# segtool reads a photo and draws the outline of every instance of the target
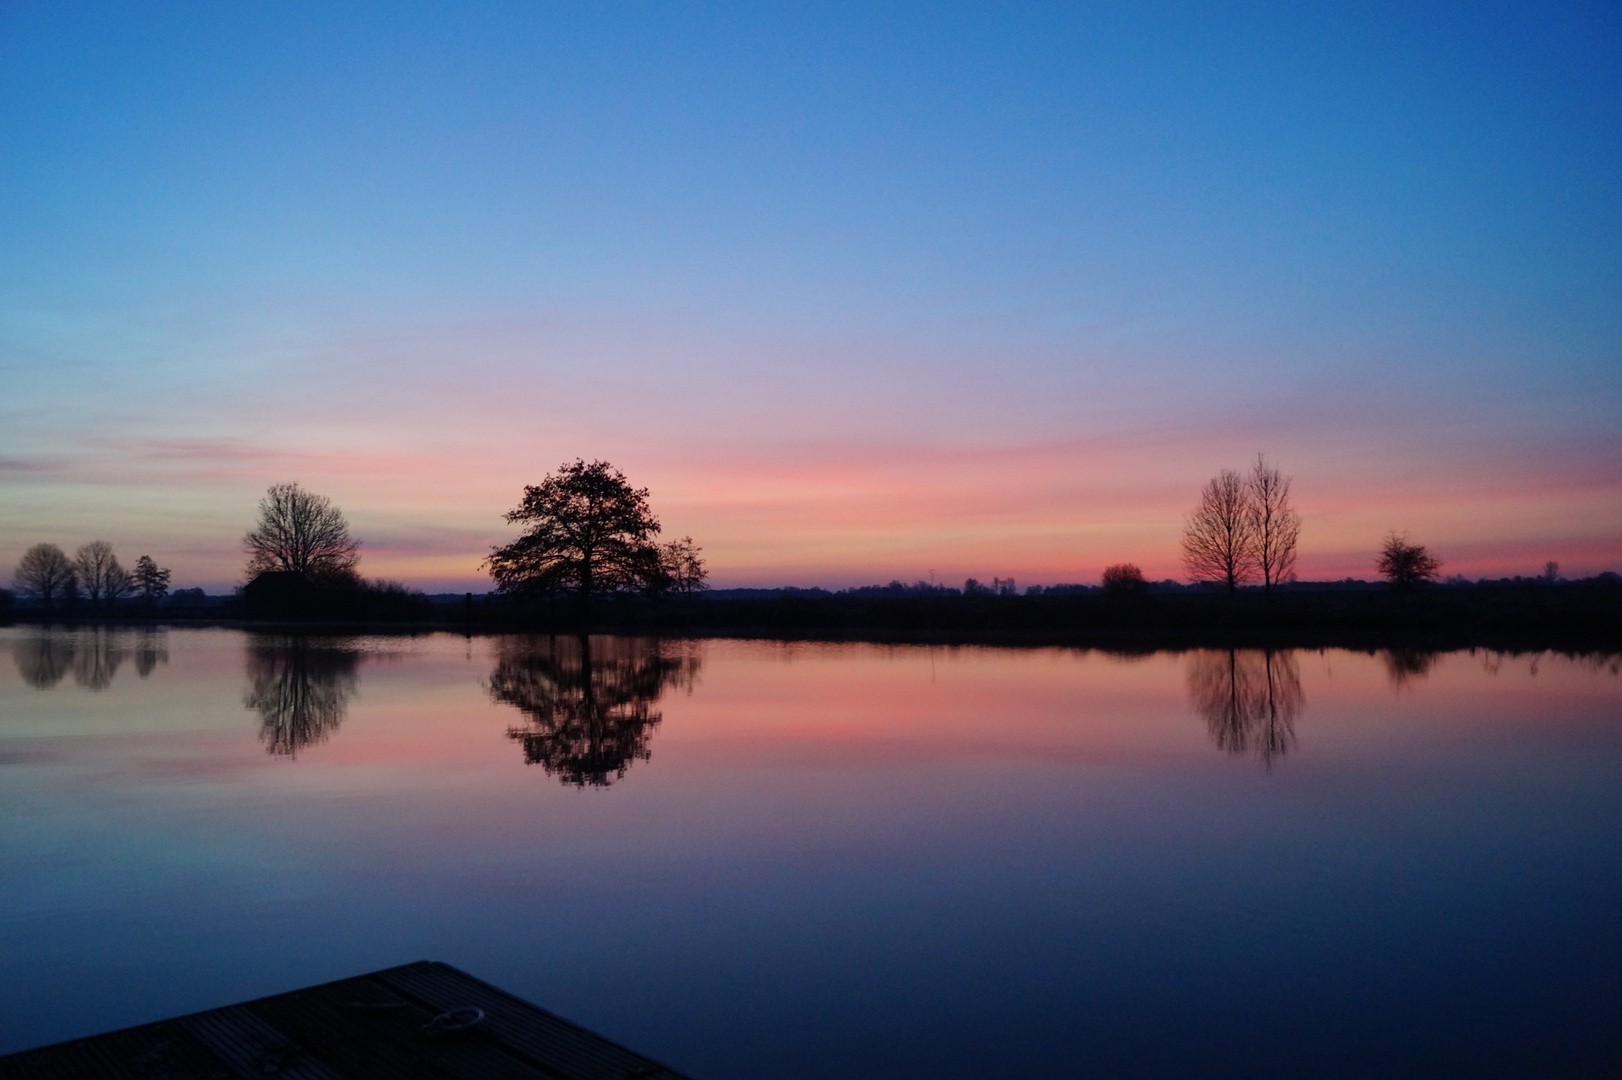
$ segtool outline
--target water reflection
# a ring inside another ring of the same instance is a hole
[[[124,661],[133,658],[138,676],[146,679],[158,664],[168,661],[166,631],[147,628],[134,634],[98,626],[70,631],[45,629],[19,637],[13,644],[13,658],[23,682],[36,689],[46,690],[57,686],[71,671],[76,685],[94,692],[108,689]]]
[[[1596,675],[1602,671],[1608,671],[1612,675],[1622,675],[1622,654],[1616,653],[1591,653],[1574,655],[1571,659]]]
[[[300,750],[327,739],[339,727],[356,692],[360,651],[334,639],[312,639],[303,635],[260,636],[251,639],[246,652],[249,687],[243,704],[259,713],[261,723],[260,738],[269,754],[295,757]]]
[[[651,708],[668,685],[692,688],[700,663],[696,654],[673,652],[654,639],[593,636],[503,638],[488,686],[495,701],[513,705],[526,714],[527,724],[509,729],[508,736],[523,744],[526,763],[541,765],[547,773],[575,786],[606,786],[625,775],[633,761],[650,759],[649,740],[662,715]]]
[[[801,1062],[824,1060],[839,1075],[1616,1075],[1622,946],[1614,929],[1622,895],[1622,663],[1616,656],[1445,653],[1414,693],[1393,693],[1379,649],[1296,651],[1300,685],[1313,687],[1279,778],[1255,771],[1292,657],[730,641],[703,644],[701,680],[690,699],[675,681],[611,669],[661,667],[686,645],[434,635],[289,643],[232,630],[175,629],[166,638],[172,659],[144,683],[134,629],[120,632],[133,651],[107,691],[75,688],[70,645],[91,639],[0,626],[0,1054],[251,996],[242,975],[269,966],[285,987],[383,965],[380,956],[444,955],[534,1000],[589,1000],[603,1014],[652,1018],[627,1038],[719,1078],[792,1074]],[[658,766],[629,757],[630,768],[611,788],[583,789],[525,764],[526,749],[502,734],[569,696],[558,668],[594,683],[654,683]],[[298,763],[254,751],[261,713],[243,705],[252,672],[307,675],[350,645],[361,651],[347,717]],[[55,690],[31,690],[17,670],[34,670]]]
[[[1295,744],[1294,724],[1305,703],[1298,665],[1293,650],[1228,650],[1190,653],[1186,680],[1193,707],[1206,719],[1212,740],[1219,748],[1236,755],[1255,753],[1269,770],[1275,758],[1284,756]]]
[[[110,686],[118,669],[127,657],[129,650],[109,632],[102,628],[94,628],[79,632],[79,640],[74,643],[73,666],[74,681],[77,685],[93,691],[103,690]]]
[[[1405,649],[1385,649],[1380,654],[1393,687],[1402,687],[1410,681],[1426,678],[1441,654],[1431,650]]]
[[[20,638],[13,644],[13,658],[22,679],[31,687],[42,690],[49,689],[61,682],[71,668],[74,654],[73,641],[66,635],[44,632]]]
[[[160,630],[144,629],[138,633],[134,650],[134,664],[138,677],[144,679],[148,677],[159,663],[168,663],[169,657],[166,632]]]

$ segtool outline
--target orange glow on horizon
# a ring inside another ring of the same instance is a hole
[[[1222,467],[1243,467],[1253,453],[1233,445],[1214,452],[1208,440],[1119,437],[963,447],[896,444],[691,445],[679,451],[628,441],[579,456],[604,456],[649,492],[667,537],[691,535],[703,549],[714,586],[846,585],[922,580],[958,585],[966,578],[1014,577],[1020,584],[1093,583],[1110,562],[1135,561],[1152,580],[1183,579],[1178,546],[1183,520],[1205,479]],[[129,560],[147,551],[176,570],[176,585],[241,580],[238,542],[267,483],[291,478],[335,500],[364,543],[362,572],[438,591],[483,591],[490,585],[478,567],[491,547],[516,535],[501,519],[522,492],[569,456],[541,446],[515,452],[468,438],[458,445],[424,445],[409,452],[387,442],[319,453],[278,453],[230,442],[132,444],[86,464],[75,487],[41,489],[37,505],[8,523],[9,559],[42,538],[73,547],[94,535],[108,538]],[[1489,459],[1443,478],[1374,457],[1348,469],[1337,446],[1309,453],[1285,445],[1268,456],[1294,479],[1294,500],[1304,519],[1298,574],[1305,579],[1371,578],[1376,547],[1388,529],[1407,531],[1442,556],[1445,572],[1473,577],[1537,573],[1548,558],[1558,560],[1569,576],[1593,573],[1622,564],[1622,481],[1599,470],[1566,470],[1553,480],[1541,468]],[[174,511],[154,522],[147,504],[167,499]],[[94,490],[96,511],[63,501]],[[126,518],[141,526],[121,532],[103,524]]]

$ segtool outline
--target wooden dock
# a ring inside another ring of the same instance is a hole
[[[678,1073],[448,965],[423,961],[244,1003],[0,1057],[0,1080],[125,1080],[357,1080],[361,1078],[443,1080],[685,1080]]]

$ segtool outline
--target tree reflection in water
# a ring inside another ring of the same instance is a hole
[[[73,664],[74,680],[77,685],[93,691],[103,690],[110,686],[117,671],[130,652],[127,644],[104,627],[95,627],[79,631],[74,646]]]
[[[147,678],[159,663],[167,663],[169,659],[166,632],[161,630],[144,629],[139,632],[133,651],[135,667],[138,676],[143,679]]]
[[[1422,679],[1427,676],[1440,655],[1435,651],[1408,649],[1386,649],[1380,653],[1392,685],[1400,688],[1412,680]]]
[[[1257,754],[1269,770],[1275,758],[1284,756],[1295,744],[1294,722],[1305,704],[1297,661],[1292,650],[1228,650],[1191,653],[1186,677],[1193,707],[1205,717],[1212,738],[1218,747],[1234,755]]]
[[[246,654],[249,688],[243,704],[259,714],[261,725],[260,738],[269,754],[295,757],[300,750],[327,739],[341,723],[356,689],[360,651],[332,639],[311,639],[303,635],[277,635],[251,638]]]
[[[90,627],[74,630],[43,629],[18,638],[13,645],[13,659],[23,680],[36,689],[52,689],[71,672],[76,685],[94,692],[108,689],[124,660],[134,657],[137,673],[144,679],[160,663],[168,660],[165,633],[160,630],[144,630],[135,634],[101,627]]]
[[[53,688],[72,670],[75,651],[72,637],[65,633],[45,630],[18,638],[13,645],[13,658],[21,678],[31,687],[42,690]]]
[[[692,688],[700,663],[696,653],[674,651],[655,639],[581,635],[576,637],[513,637],[502,639],[488,688],[496,701],[517,707],[528,716],[526,725],[509,729],[508,736],[523,743],[526,763],[542,765],[547,773],[577,787],[606,786],[625,775],[633,761],[650,759],[649,741],[662,716],[651,709],[668,685]]]

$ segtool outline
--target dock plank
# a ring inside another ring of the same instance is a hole
[[[380,981],[443,1012],[467,1004],[484,1010],[487,1025],[505,1044],[556,1071],[562,1080],[680,1080],[678,1074],[655,1061],[609,1041],[592,1032],[445,965],[417,964],[378,973]],[[545,1022],[536,1022],[536,1013],[544,1014]]]
[[[0,1080],[264,1080],[549,1080],[687,1080],[674,1070],[444,963],[422,961],[261,999],[0,1057]],[[434,1035],[424,1028],[438,1014],[469,1007],[481,1009],[485,1019],[470,1030],[452,1035]]]

